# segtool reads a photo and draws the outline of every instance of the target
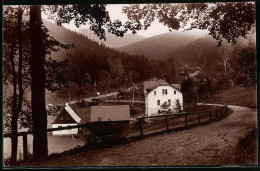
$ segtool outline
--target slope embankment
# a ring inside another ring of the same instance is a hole
[[[256,111],[247,107],[235,106],[231,105],[229,106],[234,112],[226,118],[218,122],[214,122],[211,124],[177,132],[171,132],[160,135],[153,136],[126,144],[115,146],[110,148],[98,149],[71,154],[65,154],[59,157],[51,158],[46,161],[25,164],[27,166],[46,166],[50,167],[55,166],[152,166],[195,165],[238,165],[245,164],[249,165],[253,164],[257,164],[257,135],[251,132],[256,131],[257,123],[257,115]],[[247,145],[243,143],[247,141]]]

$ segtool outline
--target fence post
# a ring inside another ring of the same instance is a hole
[[[165,115],[166,128],[166,130],[168,130],[168,126],[167,115]]]
[[[211,111],[209,111],[209,119],[211,122],[212,117],[211,119]]]
[[[28,154],[27,141],[27,134],[23,134],[23,149],[24,161],[27,161],[28,159]]]
[[[188,113],[186,111],[185,116],[185,127],[187,127],[187,117]]]
[[[218,116],[217,117],[218,112],[218,109],[216,109],[216,119]]]
[[[198,111],[198,124],[200,124],[200,113]]]
[[[104,122],[104,126],[105,130],[104,129],[105,133],[104,137],[105,135],[104,140],[106,142],[104,142],[107,147],[109,144],[110,139],[109,141],[110,131],[110,121],[107,122]],[[100,122],[99,124],[101,124]]]
[[[141,136],[143,136],[143,131],[142,122],[142,118],[139,118],[139,123]]]
[[[227,114],[228,108],[226,104],[225,105],[225,109],[224,107],[225,111],[225,116]]]
[[[223,109],[224,108],[220,107],[221,112],[220,113],[220,118],[222,118],[222,113],[223,115],[222,111],[223,113]]]

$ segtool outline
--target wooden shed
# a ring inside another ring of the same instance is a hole
[[[90,120],[91,122],[102,121],[124,121],[129,122],[130,120],[130,112],[129,105],[114,105],[112,106],[91,106],[91,116]]]
[[[58,128],[70,126],[76,126],[74,125],[82,124],[86,123],[90,121],[90,108],[89,106],[85,106],[83,107],[78,104],[66,104],[65,108],[63,109],[57,117],[52,124],[52,128]],[[74,128],[76,129],[71,129],[58,131],[54,131],[53,134],[54,135],[69,135],[78,134],[78,128]]]
[[[119,123],[113,125],[118,128],[124,130],[129,128],[130,114],[130,112],[129,105],[124,105],[102,106],[82,106],[79,104],[66,104],[65,108],[63,109],[57,117],[52,124],[52,128],[59,128],[63,127],[79,125],[80,124],[91,123],[109,121],[119,121]],[[55,131],[54,130],[53,135],[69,135],[78,134],[80,129],[76,128],[74,129]]]

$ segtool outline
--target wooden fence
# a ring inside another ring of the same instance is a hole
[[[133,103],[131,102],[136,103],[146,103],[144,101],[132,100],[104,100],[104,102],[116,102],[129,103]]]
[[[173,116],[183,116],[185,119],[185,128],[187,128],[188,124],[188,115],[196,115],[197,113],[198,119],[198,124],[200,124],[200,114],[204,113],[208,113],[209,119],[210,120],[212,120],[214,112],[215,114],[215,118],[221,118],[227,111],[227,107],[229,107],[225,104],[223,104],[216,106],[218,107],[210,110],[209,110],[197,112],[186,112],[170,114],[166,114],[153,116],[142,117],[138,117],[139,123],[140,135],[142,136],[144,135],[143,130],[143,122],[145,119],[156,118],[164,118],[165,122],[166,130],[169,130],[168,119],[168,117]],[[46,132],[50,132],[57,131],[72,129],[79,128],[89,128],[91,129],[93,125],[97,125],[100,124],[105,125],[105,128],[109,130],[105,131],[109,133],[109,132],[111,128],[111,124],[116,123],[121,123],[126,121],[103,121],[101,122],[96,122],[83,124],[79,125],[63,127],[59,128],[52,128],[46,129]],[[33,134],[33,131],[28,131],[26,132],[20,132],[14,135],[10,133],[8,134],[4,134],[4,138],[9,138],[22,136],[23,138],[23,156],[25,161],[28,160],[28,154],[27,139],[27,135],[29,134]]]
[[[95,122],[83,124],[79,125],[63,127],[59,128],[52,128],[46,129],[46,132],[50,132],[57,131],[65,130],[79,128],[91,128],[96,125],[104,125],[109,131],[109,129],[111,126],[111,124],[118,123],[127,122],[125,121],[103,121],[101,122]],[[28,154],[27,139],[27,135],[29,134],[33,134],[33,131],[28,131],[26,132],[20,132],[14,135],[10,133],[6,134],[4,134],[4,138],[9,138],[22,136],[23,138],[23,156],[25,161],[28,160]],[[108,131],[107,131],[108,133],[110,132]]]
[[[223,115],[227,113],[227,108],[229,107],[225,104],[218,104],[217,107],[212,109],[203,111],[195,112],[185,112],[179,113],[167,114],[151,116],[142,117],[138,117],[139,123],[140,135],[142,136],[144,135],[143,130],[143,121],[148,120],[146,119],[159,118],[165,118],[165,122],[166,130],[169,130],[168,117],[173,116],[177,116],[184,117],[184,125],[186,129],[188,125],[188,116],[191,115],[197,115],[197,120],[199,125],[201,123],[200,119],[200,115],[203,114],[208,113],[208,121],[212,121],[213,117],[214,117],[213,115],[215,112],[215,118],[219,118],[221,119]],[[209,105],[213,105],[214,107],[214,104],[210,104],[209,102]]]

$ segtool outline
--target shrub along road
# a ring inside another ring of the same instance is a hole
[[[230,107],[234,112],[226,118],[218,122],[214,122],[211,124],[197,127],[190,129],[177,132],[172,132],[161,135],[152,136],[138,141],[103,149],[97,149],[73,154],[69,154],[39,162],[25,164],[25,166],[141,166],[164,165],[222,165],[257,164],[257,140],[256,135],[257,117],[257,111],[246,107],[234,106],[231,105]],[[250,148],[248,148],[248,144],[250,144]],[[248,142],[246,144],[242,142]]]

